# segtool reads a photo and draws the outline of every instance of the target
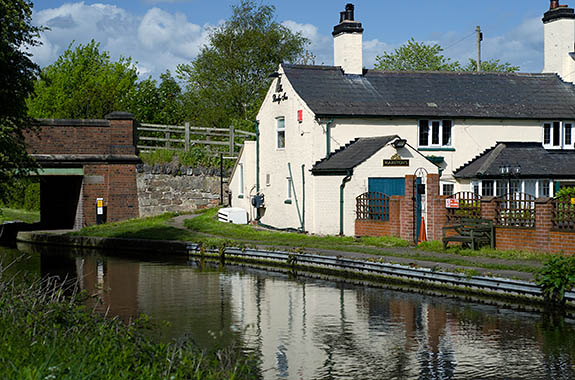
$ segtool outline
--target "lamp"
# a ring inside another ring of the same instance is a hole
[[[407,140],[398,138],[392,143],[393,147],[397,149],[405,147]]]

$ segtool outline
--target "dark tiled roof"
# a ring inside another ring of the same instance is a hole
[[[320,66],[283,65],[285,74],[297,92],[317,116],[346,116],[371,117],[375,116],[487,118],[536,119],[552,119],[575,118],[575,86],[562,81],[556,74],[446,72],[389,72],[368,70],[362,75],[344,75],[340,67]]]
[[[500,178],[499,170],[500,166],[510,165],[514,166],[518,163],[521,167],[521,171],[519,177],[526,178],[575,178],[575,151],[563,150],[548,150],[542,147],[541,143],[535,142],[500,142],[454,172],[455,178]]]
[[[399,137],[394,135],[392,136],[384,136],[364,138],[357,138],[344,146],[341,147],[330,155],[330,157],[319,161],[315,164],[311,170],[313,175],[332,174],[346,174],[347,171],[351,170],[366,160],[390,142]]]

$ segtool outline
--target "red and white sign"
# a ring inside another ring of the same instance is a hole
[[[446,198],[446,208],[453,209],[459,209],[460,207],[460,201],[457,199],[452,198],[448,198],[447,200]]]
[[[297,113],[297,121],[300,123],[304,122],[303,121],[303,110],[298,110]]]

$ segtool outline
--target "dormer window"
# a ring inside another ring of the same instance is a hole
[[[567,122],[553,121],[543,123],[543,146],[547,149],[575,149],[575,146],[573,138],[573,122]]]

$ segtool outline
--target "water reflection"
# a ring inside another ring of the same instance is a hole
[[[97,310],[129,320],[144,312],[156,320],[167,320],[171,326],[156,331],[157,339],[172,339],[188,335],[202,347],[238,343],[241,348],[260,357],[263,377],[267,379],[569,379],[574,378],[575,348],[575,330],[572,322],[498,307],[365,286],[359,286],[307,278],[293,278],[286,274],[229,266],[221,270],[216,266],[174,259],[169,261],[141,260],[104,256],[97,252],[56,252],[52,249],[38,251],[27,246],[40,275],[58,275],[76,279],[80,287],[101,300],[93,305]],[[34,271],[35,266],[28,263],[26,270]]]

